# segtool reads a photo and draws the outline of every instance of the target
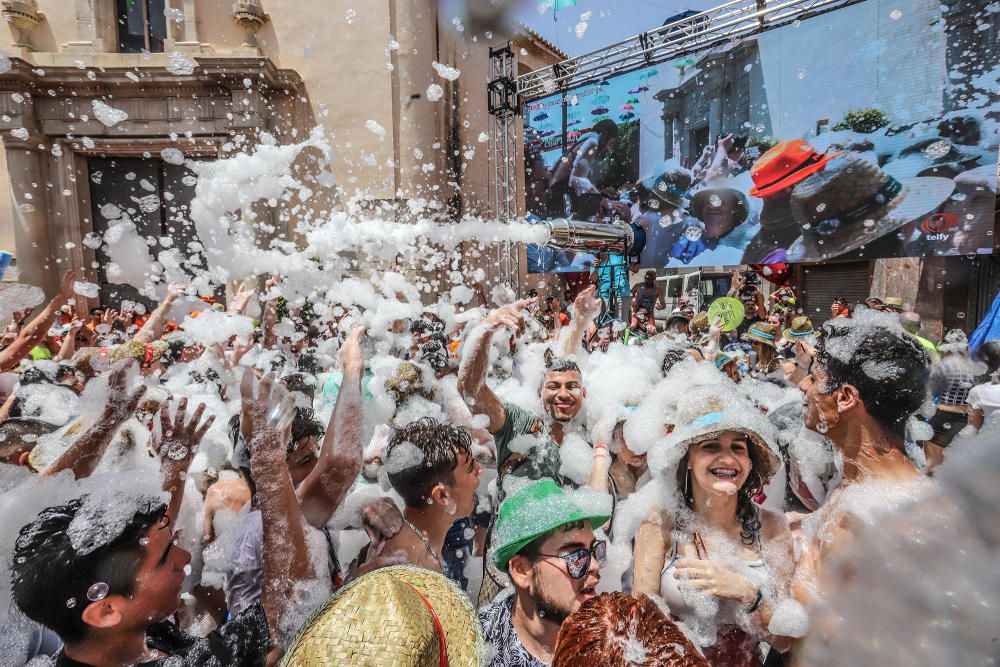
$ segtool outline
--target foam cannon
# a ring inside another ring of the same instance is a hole
[[[550,237],[545,245],[554,248],[594,254],[601,252],[609,252],[632,257],[638,256],[642,251],[646,243],[646,233],[639,225],[618,220],[608,223],[586,222],[560,218],[545,221],[549,229]]]

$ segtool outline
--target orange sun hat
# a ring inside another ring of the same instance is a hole
[[[792,186],[824,168],[827,162],[840,155],[837,153],[817,153],[806,141],[799,139],[791,139],[779,143],[763,154],[751,168],[750,174],[755,186],[748,192],[751,196],[762,198],[770,196]]]

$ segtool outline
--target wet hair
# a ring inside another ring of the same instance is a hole
[[[756,544],[757,534],[761,527],[758,508],[753,499],[762,492],[765,484],[763,479],[758,471],[766,467],[756,446],[747,434],[743,434],[748,444],[747,450],[751,463],[751,469],[746,480],[737,493],[737,502],[736,517],[741,525],[741,541],[748,546]],[[690,473],[688,469],[690,447],[678,464],[676,475],[677,487],[682,494],[685,504],[689,509],[693,509],[694,503],[693,493],[688,478]],[[692,447],[700,443],[692,443]]]
[[[603,142],[618,137],[619,133],[619,127],[612,119],[604,119],[595,124],[592,128],[591,131],[598,134]]]
[[[0,423],[0,463],[17,465],[21,453],[33,450],[38,437],[55,431],[58,426],[33,418],[11,418]]]
[[[433,487],[440,483],[453,484],[455,480],[454,473],[458,465],[460,452],[472,459],[471,438],[468,432],[463,428],[439,422],[429,417],[424,417],[410,423],[395,432],[387,447],[386,460],[390,460],[395,449],[407,444],[417,448],[424,455],[421,463],[387,474],[392,486],[403,498],[408,506],[417,507],[425,505]]]
[[[546,349],[544,355],[545,369],[545,373],[554,372],[576,372],[582,376],[582,373],[577,363],[568,358],[556,356],[551,349]]]
[[[661,372],[665,377],[675,365],[684,359],[688,356],[686,348],[671,348],[667,351],[661,364]]]
[[[565,620],[560,627],[551,667],[574,667],[578,665],[601,665],[605,667],[629,667],[636,664],[636,657],[631,655],[629,643],[634,642],[641,646],[643,653],[642,665],[649,667],[709,667],[709,663],[667,614],[647,596],[613,592],[587,600],[578,611]]]
[[[135,506],[134,513],[122,531],[115,539],[87,554],[80,554],[73,548],[67,531],[84,502],[85,497],[71,500],[67,504],[43,509],[35,520],[22,528],[14,546],[12,566],[12,596],[19,609],[29,618],[54,631],[64,643],[75,643],[85,638],[89,628],[82,618],[82,612],[88,605],[88,589],[96,583],[102,582],[108,584],[108,594],[130,596],[135,592],[136,578],[144,556],[140,540],[147,531],[163,519],[167,506],[159,500],[146,499]]]
[[[987,365],[987,375],[994,376],[1000,371],[1000,340],[991,340],[981,345],[976,352],[976,357]],[[994,383],[1000,378],[994,377]]]
[[[578,520],[563,524],[553,529],[546,532],[533,540],[526,545],[516,554],[524,557],[531,561],[537,560],[541,554],[541,546],[549,537],[558,532],[563,533],[584,528],[586,523],[582,520]]]
[[[296,407],[294,416],[291,427],[291,441],[288,446],[289,451],[293,448],[296,442],[303,438],[315,436],[318,438],[323,436],[325,430],[323,425],[316,417],[314,411],[310,408]]]
[[[928,354],[912,336],[902,335],[880,326],[874,326],[862,334],[859,342],[851,348],[850,358],[842,360],[829,352],[829,346],[852,334],[852,327],[837,320],[830,320],[822,328],[823,333],[816,345],[816,361],[827,376],[826,386],[820,388],[825,394],[842,385],[851,385],[857,388],[865,409],[880,425],[899,436],[903,436],[908,418],[919,409],[925,399],[928,376]],[[889,365],[900,371],[888,377],[873,378],[864,369]]]

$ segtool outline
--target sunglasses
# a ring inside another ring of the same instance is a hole
[[[582,548],[567,554],[538,554],[545,557],[558,558],[566,562],[568,574],[574,579],[579,579],[585,576],[589,570],[592,558],[596,558],[597,562],[603,564],[606,558],[606,542],[602,540],[598,540],[589,548]]]

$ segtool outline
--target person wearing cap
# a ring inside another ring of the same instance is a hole
[[[664,333],[674,336],[687,335],[689,332],[689,328],[691,320],[686,314],[679,309],[675,309],[669,315],[664,325]]]
[[[595,536],[594,529],[606,523],[610,517],[605,509],[588,510],[582,507],[566,492],[549,479],[530,483],[508,496],[501,505],[495,528],[495,549],[491,557],[496,568],[509,575],[514,593],[498,599],[482,609],[479,614],[485,641],[495,649],[488,667],[543,667],[551,664],[559,630],[564,620],[597,594],[595,588],[599,582],[601,565],[606,553],[606,543]]]
[[[754,371],[757,376],[761,377],[769,375],[778,369],[778,361],[776,353],[779,330],[776,325],[765,322],[758,322],[751,326],[746,333],[742,336],[742,340],[750,342],[754,352]]]
[[[811,319],[807,316],[802,315],[793,318],[789,326],[782,330],[782,338],[785,343],[792,346],[800,342],[812,343],[816,334]]]
[[[790,599],[794,557],[791,536],[783,514],[761,508],[754,500],[782,465],[774,427],[758,409],[738,392],[722,392],[716,385],[692,388],[678,400],[674,430],[646,455],[650,471],[667,485],[672,498],[664,501],[672,510],[653,508],[639,529],[635,540],[633,592],[662,597],[674,618],[683,622],[711,665],[763,665],[759,644],[764,642],[779,650],[788,650],[791,638],[772,635],[767,631],[776,604]],[[709,601],[718,612],[706,618],[703,608]]]
[[[870,296],[864,300],[865,306],[872,310],[881,311],[884,309],[884,305],[883,301],[879,298],[874,296]]]
[[[899,297],[886,297],[884,303],[883,310],[887,312],[900,313],[903,311],[903,300]]]
[[[692,183],[691,171],[675,165],[670,165],[659,176],[640,182],[633,193],[633,198],[636,202],[637,215],[634,220],[645,231],[646,241],[641,257],[641,263],[648,266],[661,267],[666,265],[669,260],[669,252],[679,232],[676,226],[681,220],[686,203],[685,196]]]
[[[778,143],[759,158],[749,172],[755,185],[748,194],[763,200],[763,208],[760,214],[761,229],[746,247],[741,264],[771,264],[785,261],[788,250],[801,235],[802,229],[793,216],[791,205],[791,196],[793,187],[815,173],[822,171],[837,154],[819,154],[806,142],[800,139],[793,139]]]

